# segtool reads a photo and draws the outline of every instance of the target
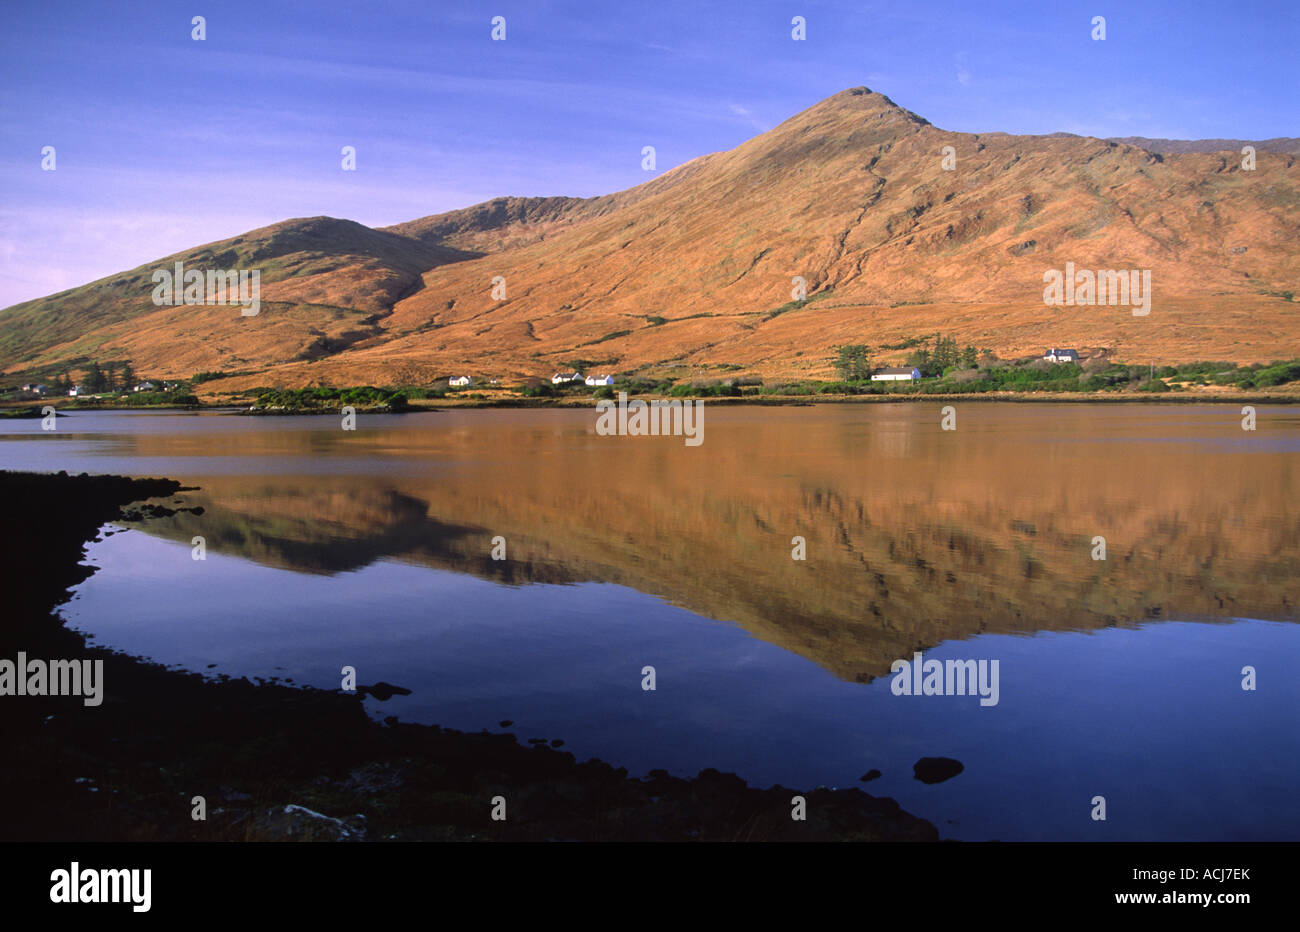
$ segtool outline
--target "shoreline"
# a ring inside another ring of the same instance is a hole
[[[1300,405],[1300,394],[1154,393],[1099,393],[991,392],[987,393],[911,393],[859,395],[825,394],[738,397],[699,395],[677,396],[630,395],[629,400],[654,400],[706,401],[713,405],[766,407],[796,406],[948,402],[964,402],[1034,404],[1059,404],[1256,405]],[[370,409],[354,406],[356,414],[411,414],[445,411],[485,409],[593,409],[599,399],[593,397],[575,398],[505,398],[451,402],[417,399],[402,409]],[[283,408],[254,410],[242,405],[223,403],[196,405],[137,405],[53,406],[58,418],[75,414],[115,411],[209,413],[255,417],[319,415],[342,415],[342,407]],[[0,404],[0,419],[40,419],[43,405],[19,404]]]
[[[0,489],[11,504],[13,520],[2,547],[14,604],[0,630],[0,657],[83,658],[103,662],[104,704],[86,708],[79,697],[0,696],[0,722],[17,755],[0,773],[0,840],[232,841],[369,840],[625,840],[696,841],[777,840],[938,841],[937,827],[902,810],[894,800],[852,789],[755,789],[737,776],[706,769],[693,778],[678,778],[658,769],[642,780],[597,759],[580,762],[570,753],[531,739],[527,747],[512,733],[472,733],[370,717],[361,695],[181,671],[86,643],[86,636],[68,628],[56,610],[95,569],[82,564],[86,544],[128,507],[135,518],[183,510],[185,488],[173,480],[0,471]],[[807,801],[807,822],[791,821],[791,796],[799,792]],[[508,799],[508,820],[491,820],[492,798]],[[192,799],[204,796],[208,819],[192,820]],[[369,691],[381,696],[387,684],[374,684]]]

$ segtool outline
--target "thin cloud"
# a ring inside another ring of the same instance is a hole
[[[742,118],[750,125],[760,132],[765,132],[770,128],[762,123],[753,116],[753,112],[750,109],[738,104],[732,103],[729,106],[730,111],[735,115]]]

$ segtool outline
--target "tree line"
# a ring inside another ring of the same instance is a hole
[[[972,344],[960,349],[955,339],[936,334],[933,348],[919,348],[907,356],[905,366],[917,368],[924,377],[933,377],[941,375],[950,368],[975,369],[978,362],[978,351]],[[860,381],[870,377],[872,370],[869,346],[862,344],[846,344],[835,347],[836,355],[829,361],[844,381]]]
[[[82,380],[78,383],[73,382],[67,369],[54,379],[54,388],[66,392],[78,384],[89,393],[95,393],[131,390],[134,386],[137,376],[129,362],[107,362],[102,366],[96,361],[90,363]]]

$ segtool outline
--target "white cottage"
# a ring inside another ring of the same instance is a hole
[[[1071,349],[1062,349],[1052,348],[1045,353],[1043,359],[1055,363],[1070,363],[1078,361],[1078,351]]]
[[[583,381],[583,375],[577,371],[571,374],[557,373],[552,376],[552,383],[556,385],[574,382],[579,382]]]
[[[452,387],[468,387],[473,385],[473,381],[471,377],[467,376],[462,376],[458,377],[453,377],[449,379],[449,385]]]
[[[588,386],[614,386],[614,378],[609,375],[602,375],[600,376],[587,376],[584,383]]]
[[[915,367],[886,367],[878,370],[870,376],[872,381],[905,381],[918,380],[922,378],[920,370]]]

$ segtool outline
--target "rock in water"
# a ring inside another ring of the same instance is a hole
[[[943,757],[925,757],[917,761],[913,766],[915,779],[927,784],[932,784],[942,782],[956,776],[964,770],[964,766],[957,760]]]
[[[386,701],[396,695],[411,695],[411,690],[381,681],[369,686],[362,685],[357,688],[358,695],[369,695],[380,701]]]

